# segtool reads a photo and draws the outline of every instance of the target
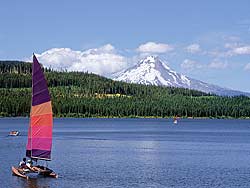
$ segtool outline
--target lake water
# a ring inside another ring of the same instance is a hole
[[[61,119],[54,119],[54,129],[53,148],[52,155],[53,159],[48,165],[59,174],[59,179],[44,178],[25,180],[12,175],[11,170],[11,165],[17,165],[25,154],[25,149],[27,137],[28,118],[2,118],[0,122],[0,187],[7,188],[53,188],[57,187],[61,188],[82,187],[88,188],[125,187],[139,187],[143,188],[150,187],[175,187],[179,188],[186,187],[190,188],[195,187],[224,187],[228,188],[239,187],[250,187],[250,120],[205,120],[181,119],[177,125],[173,125],[172,120],[160,119],[73,119],[69,118]],[[19,130],[22,136],[16,137],[7,137],[8,132],[12,130]]]

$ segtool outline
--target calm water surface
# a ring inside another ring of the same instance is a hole
[[[54,135],[52,155],[53,159],[48,165],[59,174],[59,179],[42,178],[38,179],[26,180],[13,176],[10,167],[17,164],[25,154],[28,120],[27,118],[2,118],[0,122],[0,187],[20,188],[52,188],[57,187],[61,188],[80,187],[92,188],[105,187],[139,187],[143,188],[148,187],[175,187],[179,188],[186,187],[224,187],[228,188],[239,187],[250,187],[250,120],[200,120],[186,119],[180,120],[178,125],[173,125],[172,120],[158,119],[54,119]],[[19,130],[22,136],[16,137],[8,137],[6,136],[10,130]]]

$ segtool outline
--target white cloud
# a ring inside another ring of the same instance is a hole
[[[203,66],[203,65],[195,61],[189,59],[185,59],[181,65],[182,70],[183,69],[187,69],[186,70],[190,71],[202,68]]]
[[[242,45],[235,43],[227,43],[226,45],[225,43],[225,48],[229,48],[230,50],[225,53],[226,56],[244,55],[249,55],[250,53],[250,45]]]
[[[233,49],[232,52],[235,54],[241,55],[246,54],[250,54],[250,46],[241,46],[243,47],[238,47]]]
[[[250,71],[250,63],[249,63],[245,65],[244,70],[249,71]]]
[[[140,45],[137,49],[138,52],[143,53],[165,53],[173,50],[173,47],[167,44],[162,43],[148,42],[147,43]]]
[[[215,60],[216,61],[212,61],[208,66],[209,68],[218,69],[224,69],[228,67],[228,63],[227,62],[223,62]]]
[[[209,55],[219,58],[217,57],[229,57],[241,55],[250,55],[250,45],[245,45],[235,42],[233,43],[225,43],[224,48],[226,49],[222,50],[218,50],[218,49],[211,51],[206,54],[210,54]]]
[[[63,70],[67,69],[69,71],[87,71],[106,76],[110,76],[113,73],[120,71],[128,66],[127,61],[125,57],[117,54],[115,49],[110,43],[99,48],[89,49],[85,51],[75,51],[69,48],[54,48],[44,52],[41,54],[37,54],[39,61],[46,67],[50,67],[57,70]]]
[[[200,69],[224,69],[228,67],[228,63],[226,61],[225,63],[217,60],[216,59],[210,63],[208,64],[203,64],[196,61],[191,60],[189,59],[185,59],[181,65],[181,67],[183,70],[190,71],[194,71]]]
[[[226,43],[224,46],[225,48],[234,49],[238,47],[240,45],[237,43]]]
[[[192,53],[197,53],[201,51],[200,45],[198,44],[192,44],[186,47],[187,52]]]

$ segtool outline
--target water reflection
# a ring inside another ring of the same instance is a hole
[[[31,180],[27,180],[27,185],[26,183],[25,188],[38,188],[42,187],[38,185],[37,180],[38,179],[29,179]]]
[[[27,179],[29,180],[20,179],[22,180],[19,185],[21,186],[19,187],[28,188],[48,188],[50,187],[47,181],[48,180],[47,178],[43,178],[39,179],[33,178],[35,179]]]

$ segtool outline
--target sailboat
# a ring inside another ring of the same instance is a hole
[[[52,137],[53,119],[52,106],[48,88],[46,80],[44,74],[40,65],[35,55],[33,53],[32,78],[32,96],[29,128],[28,129],[28,138],[26,148],[26,156],[32,161],[45,160],[47,165],[47,161],[51,161]],[[50,169],[46,166],[41,166],[39,165],[31,167],[28,166],[24,168],[16,167],[12,166],[12,170],[13,174],[24,178],[28,178],[30,173],[36,173],[37,175],[41,175],[47,177],[57,177],[57,174]]]

